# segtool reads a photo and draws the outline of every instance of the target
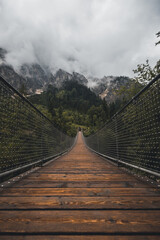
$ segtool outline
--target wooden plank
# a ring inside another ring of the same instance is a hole
[[[44,196],[44,197],[9,197],[1,197],[0,200],[0,209],[159,209],[160,211],[160,196],[158,197],[151,197],[147,198],[143,196],[141,197],[132,197],[128,198],[124,197],[108,197],[110,198],[102,197],[48,197]]]
[[[110,181],[124,179],[127,181],[128,180],[134,180],[135,178],[126,174],[91,174],[45,174],[33,173],[32,175],[27,178],[32,181],[33,181],[37,179],[37,178],[40,180],[53,180],[64,181],[62,180],[69,181],[101,181],[108,180]]]
[[[159,240],[159,236],[149,235],[150,236],[146,235],[143,236],[139,235],[133,236],[127,235],[129,236],[124,235],[120,236],[108,236],[102,235],[104,236],[99,235],[95,236],[92,235],[88,236],[89,235],[85,236],[81,235],[82,236],[71,235],[67,236],[67,235],[62,236],[56,235],[42,235],[44,236],[37,235],[39,236],[31,235],[28,236],[24,235],[19,235],[15,236],[11,235],[3,236],[1,234],[0,239],[3,240],[136,240],[134,239],[143,240]]]
[[[82,141],[81,135],[79,135],[77,144],[69,154],[65,155],[41,168],[36,172],[30,174],[14,184],[7,184],[5,189],[1,192],[0,203],[0,239],[23,239],[43,240],[48,239],[67,239],[90,239],[94,240],[100,239],[119,240],[148,239],[155,240],[159,239],[160,231],[160,192],[149,184],[145,184],[111,164],[89,151],[84,145]]]
[[[29,187],[44,188],[51,188],[49,187],[56,188],[61,188],[59,187],[65,188],[63,187],[72,188],[149,188],[151,187],[149,184],[147,185],[143,183],[135,181],[121,181],[123,182],[117,181],[94,181],[90,182],[85,181],[81,182],[77,182],[71,181],[72,182],[58,181],[50,181],[34,180],[33,182],[28,179],[24,180],[22,180],[14,184],[14,188],[25,188]],[[12,188],[12,185],[11,186]]]
[[[64,170],[60,169],[62,170],[49,170],[51,171],[46,170],[36,171],[37,174],[64,174],[62,175],[68,174],[66,175],[71,174],[77,175],[81,174],[79,175],[86,174],[94,174],[92,175],[99,174],[120,174],[120,171],[112,170],[86,170],[87,169],[81,170],[80,169],[78,170],[74,169],[70,170],[72,169],[68,170]]]
[[[77,233],[75,232],[82,233],[129,233],[127,232],[136,233],[153,233],[160,234],[160,220],[159,222],[160,211],[156,210],[157,211],[136,211],[138,210],[132,211],[109,211],[105,210],[91,211],[83,211],[85,210],[77,211],[71,211],[66,211],[0,211],[0,219],[1,225],[0,232],[29,233],[29,232],[36,233]]]
[[[157,189],[147,188],[16,188],[12,187],[5,190],[1,193],[1,196],[51,196],[99,196],[104,196],[108,197],[115,196],[147,196],[159,196],[159,192]]]

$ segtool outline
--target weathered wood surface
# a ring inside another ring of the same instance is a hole
[[[160,239],[160,194],[158,190],[152,186],[139,181],[135,177],[123,172],[115,166],[91,152],[85,146],[79,132],[78,141],[72,151],[32,173],[4,189],[0,194],[0,239],[21,240],[19,239],[34,240],[48,240],[52,239],[63,240],[73,239],[78,240],[84,239],[101,240],[120,240],[147,239],[156,240]]]
[[[7,236],[1,236],[1,240],[37,240],[129,240],[127,239],[132,240],[138,239],[136,240],[151,240],[149,239],[155,240],[159,240],[159,236],[149,235],[151,236],[146,235],[140,236],[138,234],[138,238],[137,236],[127,236],[123,235],[119,236],[112,236],[106,235],[108,236],[102,235],[98,235],[94,236],[90,235],[91,236],[85,235],[78,236],[74,235],[62,235],[64,236],[56,235],[42,235],[44,236],[37,235],[25,236],[21,234],[20,235],[14,236],[13,235]]]

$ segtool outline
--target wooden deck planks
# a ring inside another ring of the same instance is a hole
[[[128,181],[130,182],[124,181],[92,181],[94,182],[88,181],[77,181],[79,182],[73,181],[66,181],[68,182],[62,181],[47,181],[35,180],[31,182],[32,181],[24,180],[25,181],[21,180],[23,181],[14,184],[14,188],[30,188],[28,187],[35,188],[58,188],[56,187],[63,188],[148,188],[146,187],[150,188],[150,186],[142,183],[137,183],[137,181]]]
[[[77,210],[70,211],[66,210],[60,211],[55,210],[54,212],[50,211],[41,211],[31,210],[29,216],[27,211],[0,211],[1,219],[1,230],[3,229],[4,232],[31,233],[46,233],[44,232],[53,233],[59,233],[61,232],[70,233],[120,233],[118,232],[124,233],[132,232],[133,233],[150,232],[154,233],[155,232],[160,234],[159,219],[160,211],[151,211],[142,210],[140,211],[134,210],[134,212],[130,210],[123,211],[107,210],[90,211],[86,210],[76,211]]]
[[[103,235],[103,236],[98,235],[94,236],[76,236],[68,235],[70,236],[65,235],[63,236],[55,235],[49,236],[51,235],[42,235],[44,236],[36,235],[29,236],[19,235],[15,236],[11,235],[13,236],[1,236],[1,240],[37,240],[85,240],[121,240],[134,240],[137,238],[139,240],[151,240],[149,239],[155,240],[159,240],[159,236],[149,235],[151,236],[146,235],[140,236],[136,237],[138,236],[124,236],[126,235],[120,236],[107,236]]]
[[[82,196],[74,197],[57,197],[49,196],[39,197],[26,197],[22,196],[24,197],[13,197],[15,198],[10,197],[6,197],[0,198],[0,210],[7,209],[62,209],[108,209],[132,209],[130,210],[139,209],[143,209],[141,210],[149,209],[153,209],[157,210],[160,209],[160,197],[150,197],[148,198],[144,196],[138,197],[133,197],[132,199],[129,197],[108,197],[110,198],[102,197],[80,197]]]
[[[155,189],[147,188],[101,188],[62,188],[64,187],[58,188],[23,188],[15,188],[13,187],[4,192],[4,196],[10,196],[12,197],[17,196],[21,197],[22,196],[78,196],[93,196],[103,196],[107,197],[120,196],[132,197],[133,196],[147,196],[145,197],[152,196],[159,196],[159,192]]]
[[[79,132],[77,143],[71,152],[48,164],[11,185],[4,189],[0,194],[0,239],[36,239],[58,239],[78,239],[101,239],[115,240],[125,239],[149,239],[158,240],[160,237],[160,191],[150,185],[139,181],[133,176],[123,172],[115,166],[106,161],[95,154],[90,152],[85,146]]]

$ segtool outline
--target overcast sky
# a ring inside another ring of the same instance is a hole
[[[16,68],[25,63],[32,63],[37,62],[43,65],[49,66],[53,71],[60,68],[70,72],[75,71],[88,75],[100,77],[110,75],[122,75],[133,76],[132,71],[138,63],[144,63],[148,58],[153,66],[159,58],[160,54],[160,45],[155,47],[156,38],[155,33],[160,31],[160,0],[0,0],[0,47],[4,48],[8,50],[7,61]]]

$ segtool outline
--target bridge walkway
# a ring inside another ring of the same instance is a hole
[[[21,178],[15,177],[0,193],[0,240],[8,240],[48,240],[52,239],[61,240],[66,240],[70,239],[79,240],[84,239],[101,240],[140,239],[147,239],[156,240],[160,239],[160,194],[158,190],[152,186],[141,181],[132,176],[88,150],[84,144],[81,133],[79,133],[77,142],[74,148],[67,154],[25,175]]]

